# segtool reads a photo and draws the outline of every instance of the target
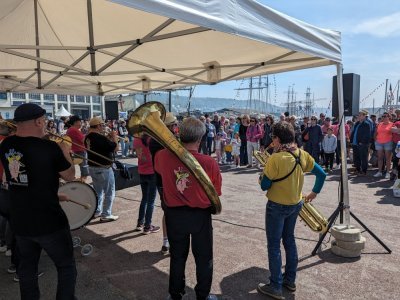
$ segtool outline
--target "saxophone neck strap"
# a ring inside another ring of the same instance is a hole
[[[280,178],[272,180],[272,182],[277,182],[282,181],[289,177],[294,172],[298,165],[299,166],[302,168],[301,163],[301,151],[299,148],[299,156],[297,156],[290,151],[286,151],[289,153],[295,158],[295,164],[292,170],[286,175]]]

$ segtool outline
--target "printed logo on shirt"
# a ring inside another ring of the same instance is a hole
[[[176,178],[176,186],[178,191],[182,194],[188,187],[188,185],[190,182],[188,178],[190,174],[181,167],[179,167],[178,170],[174,170],[174,171]]]
[[[10,149],[8,153],[5,154],[6,158],[8,162],[8,165],[11,177],[11,181],[10,184],[12,185],[16,185],[27,186],[28,184],[28,177],[26,173],[25,166],[22,161],[23,155],[23,154],[19,152],[14,149]]]

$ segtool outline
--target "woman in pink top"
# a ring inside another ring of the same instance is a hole
[[[138,159],[138,172],[140,176],[140,182],[142,193],[142,198],[139,211],[139,215],[137,224],[136,231],[143,231],[144,234],[154,233],[159,231],[161,227],[152,225],[152,217],[157,190],[156,183],[156,178],[153,167],[152,157],[149,148],[149,143],[151,138],[148,135],[144,134],[140,137],[135,137],[133,143],[133,147],[136,151]]]
[[[382,120],[377,126],[375,136],[375,147],[377,151],[378,155],[378,172],[373,177],[382,177],[383,158],[385,157],[386,161],[386,173],[385,178],[390,180],[390,171],[392,156],[392,130],[393,124],[390,120],[389,115],[386,111],[382,116]]]

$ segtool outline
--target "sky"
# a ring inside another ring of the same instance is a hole
[[[360,108],[372,107],[375,100],[375,107],[379,107],[383,104],[385,91],[385,83],[388,78],[396,97],[397,83],[400,78],[400,0],[381,0],[377,1],[355,0],[338,0],[334,1],[312,0],[294,0],[290,1],[274,0],[257,0],[272,8],[290,16],[319,27],[340,31],[342,36],[342,54],[344,73],[354,73],[359,74],[361,79],[360,94]],[[271,86],[272,94],[271,103],[279,105],[286,101],[288,87],[293,86],[297,100],[304,100],[307,87],[310,87],[315,99],[321,99],[316,102],[316,106],[329,108],[332,96],[332,77],[337,74],[335,65],[317,68],[283,73],[269,76],[270,82],[276,82]],[[240,99],[247,99],[246,91],[239,91],[234,90],[247,84],[240,81],[231,81],[213,86],[198,86],[195,90],[193,97],[214,97]]]

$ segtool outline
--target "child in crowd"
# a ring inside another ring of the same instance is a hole
[[[335,135],[333,133],[333,129],[334,128],[330,127],[327,129],[327,133],[324,138],[322,143],[322,147],[324,152],[325,160],[325,171],[327,172],[331,172],[333,167],[334,155],[336,150],[337,144],[337,139]]]
[[[231,142],[232,146],[232,154],[234,158],[234,161],[236,165],[236,168],[239,168],[240,164],[240,152],[241,142],[238,131],[234,135],[234,137]]]

